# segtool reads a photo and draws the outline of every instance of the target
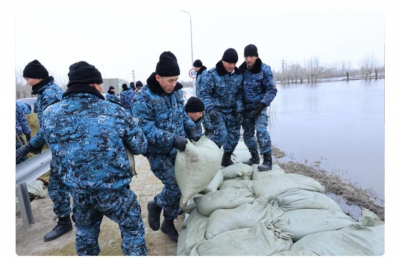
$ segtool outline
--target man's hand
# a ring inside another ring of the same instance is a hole
[[[258,116],[260,113],[261,115],[262,110],[265,108],[265,104],[261,102],[254,108],[254,109],[251,114],[251,117],[254,118]]]
[[[31,150],[32,149],[29,143],[29,141],[27,144],[22,146],[16,150],[16,159],[17,161],[27,155]]]
[[[201,137],[201,135],[197,132],[196,128],[192,128],[194,129],[190,129],[186,130],[186,133],[189,139],[189,140],[193,140],[197,142]]]
[[[173,147],[174,147],[180,151],[184,151],[186,147],[186,142],[187,144],[186,138],[182,136],[178,136],[174,139],[173,143]]]
[[[212,109],[209,111],[209,115],[212,122],[216,122],[219,116],[219,113],[214,109]]]

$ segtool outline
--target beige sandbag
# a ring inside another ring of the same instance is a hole
[[[277,175],[265,177],[264,179],[257,181],[253,181],[252,189],[256,197],[262,196],[266,198],[275,197],[290,190],[296,189],[300,189],[319,192],[324,193],[325,189],[320,183],[313,179],[302,175],[294,174],[285,174],[283,175]]]
[[[185,224],[186,226],[186,233],[187,235],[185,241],[185,255],[189,255],[193,247],[203,239],[204,239],[204,235],[206,230],[206,228],[208,221],[208,217],[203,215],[196,209],[194,209],[189,216]]]
[[[219,186],[223,183],[223,175],[221,171],[222,170],[219,170],[212,181],[211,182],[205,189],[200,192],[205,194],[209,192],[217,191]]]
[[[219,170],[222,158],[221,153],[217,145],[211,140],[206,137],[201,137],[197,143],[187,142],[185,151],[181,152],[178,152],[175,163],[175,176],[182,195],[182,202],[184,206],[189,199],[207,187],[213,179]]]
[[[219,189],[221,190],[227,188],[233,187],[240,188],[251,188],[253,184],[253,181],[248,179],[241,179],[235,178],[237,179],[232,179],[224,181],[223,182],[220,186]]]
[[[178,241],[177,246],[177,256],[186,256],[185,249],[185,244],[187,233],[186,235],[187,230],[186,229],[182,229],[179,233]]]
[[[29,193],[39,198],[46,198],[47,196],[47,191],[45,190],[46,188],[41,180],[35,180],[27,185],[27,189]]]
[[[251,203],[255,200],[251,189],[247,188],[228,188],[214,192],[210,192],[201,197],[194,198],[194,200],[200,213],[206,216],[210,216],[215,210],[220,209],[232,209],[237,207],[245,203]]]
[[[251,179],[251,177],[253,173],[253,169],[251,166],[241,163],[236,163],[234,164],[229,166],[222,169],[221,170],[223,174],[224,178],[224,180],[238,178],[238,177],[244,179]]]
[[[267,171],[260,171],[257,169],[255,169],[252,176],[252,180],[261,180],[266,177],[269,176],[285,174],[285,173],[283,170],[278,164],[274,164],[272,167],[272,169]]]

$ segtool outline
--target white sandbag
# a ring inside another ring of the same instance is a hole
[[[219,187],[220,190],[227,188],[233,187],[240,188],[251,188],[254,182],[248,179],[241,179],[235,178],[237,179],[232,179],[224,181],[223,182]]]
[[[246,203],[234,209],[219,209],[212,213],[209,219],[205,235],[205,239],[210,239],[219,234],[228,231],[237,229],[248,228],[252,228],[261,220],[265,221],[266,220],[270,222],[277,217],[281,216],[283,213],[283,211],[270,201],[261,199],[256,199],[252,204]]]
[[[342,211],[339,205],[332,199],[326,195],[318,192],[309,191],[305,190],[300,190],[296,189],[294,190],[290,190],[284,193],[277,196],[276,199],[277,204],[282,210],[287,211],[295,210],[300,209],[316,209],[333,210]]]
[[[194,198],[199,197],[205,195],[201,193],[197,193],[199,194],[195,194],[183,207],[184,208],[182,208],[185,213],[190,214],[197,206],[198,205],[194,202]]]
[[[384,247],[384,224],[378,223],[374,223],[375,226],[364,226],[365,221],[373,221],[373,218],[365,218],[370,215],[363,208],[362,213],[362,219],[360,219],[358,223],[338,230],[321,232],[309,235],[301,239],[294,244],[289,251],[294,252],[312,252],[320,256],[382,256],[385,250]]]
[[[217,145],[211,140],[206,137],[201,137],[197,143],[193,143],[188,140],[185,151],[181,152],[178,152],[175,163],[175,174],[182,196],[182,203],[184,204],[196,194],[206,188],[210,183],[219,170],[222,158],[221,153]]]
[[[348,226],[357,223],[353,219],[345,214],[341,211],[329,210],[307,209],[300,209],[286,212],[280,217],[275,219],[272,223],[275,227],[282,230],[282,231],[292,233],[294,242],[308,235],[315,233],[324,231],[337,230]]]
[[[217,191],[219,186],[223,183],[223,173],[219,170],[212,181],[211,182],[205,189],[200,192],[205,194],[209,192]]]
[[[186,256],[185,249],[185,245],[186,239],[187,233],[186,235],[187,230],[186,229],[182,229],[179,233],[178,241],[177,246],[177,256]]]
[[[255,200],[252,192],[250,188],[227,188],[225,189],[214,192],[210,192],[201,197],[194,198],[195,203],[196,201],[198,211],[202,214],[206,216],[210,216],[215,210],[220,209],[233,209],[245,203],[251,203]]]
[[[202,240],[195,248],[200,256],[266,256],[271,254],[288,250],[292,244],[292,241],[289,235],[275,230],[270,227],[268,228],[261,222],[252,228],[240,229],[228,231],[220,234],[209,240]]]
[[[270,256],[318,256],[317,254],[307,250],[296,251],[292,251],[288,250],[290,251],[285,251],[273,254]]]
[[[251,177],[253,173],[253,169],[251,166],[241,163],[236,163],[234,164],[224,168],[221,170],[223,174],[224,178],[224,180],[238,178],[238,177],[244,179],[251,179]]]
[[[44,184],[41,180],[36,180],[28,184],[27,188],[29,193],[37,197],[42,198],[46,198],[47,196]]]
[[[260,171],[257,169],[255,169],[252,176],[252,180],[261,180],[266,177],[269,176],[285,174],[285,173],[283,170],[278,164],[274,164],[272,167],[272,169],[267,171]]]
[[[252,189],[256,197],[262,196],[266,198],[275,197],[290,190],[296,189],[300,189],[319,192],[324,193],[325,189],[320,183],[313,179],[308,177],[296,174],[286,174],[280,175],[268,176],[261,180],[257,181],[253,181],[253,185]]]
[[[192,211],[192,212],[188,218],[186,224],[186,234],[187,234],[185,242],[185,255],[189,255],[193,247],[203,239],[205,234],[206,228],[208,221],[208,217],[207,217],[203,215],[196,209]]]

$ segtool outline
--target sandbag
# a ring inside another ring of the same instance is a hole
[[[228,231],[238,229],[247,228],[251,228],[255,226],[260,220],[266,221],[270,222],[277,217],[281,216],[283,213],[283,211],[270,201],[262,199],[256,199],[252,204],[248,203],[243,204],[235,209],[219,209],[212,213],[209,219],[205,235],[205,239],[210,239],[219,234]]]
[[[233,187],[240,188],[251,188],[253,184],[253,181],[246,179],[241,179],[235,178],[237,179],[232,179],[224,181],[223,182],[219,187],[220,190],[227,188]]]
[[[282,210],[287,211],[295,210],[300,209],[319,209],[330,210],[343,211],[340,207],[336,202],[326,195],[318,192],[309,191],[305,190],[300,190],[294,189],[296,190],[290,190],[282,194],[277,196],[276,199],[277,204]]]
[[[210,192],[201,197],[194,198],[195,203],[196,201],[198,211],[202,214],[206,216],[210,216],[215,210],[220,209],[232,209],[237,207],[245,203],[251,203],[255,200],[252,192],[250,188],[228,188],[214,192]]]
[[[46,198],[47,196],[44,184],[43,182],[39,180],[35,180],[27,185],[28,192],[33,195],[40,198]]]
[[[203,239],[204,239],[204,233],[205,235],[206,228],[208,221],[208,217],[207,217],[203,215],[196,209],[194,209],[188,218],[185,224],[186,224],[186,232],[187,236],[185,240],[185,255],[189,255],[193,247]]]
[[[195,247],[196,251],[202,256],[266,256],[271,254],[288,250],[292,244],[292,241],[289,234],[283,233],[278,230],[276,230],[272,227],[268,228],[261,222],[252,228],[249,228],[233,230],[222,233],[209,240],[204,239]]]
[[[278,175],[285,174],[285,173],[281,167],[279,165],[275,164],[272,167],[272,169],[267,171],[258,171],[258,169],[255,169],[252,176],[252,180],[261,180],[268,176]]]
[[[238,177],[244,179],[251,179],[251,177],[253,173],[253,169],[251,166],[241,163],[236,163],[234,164],[224,168],[221,170],[223,174],[224,178],[224,180],[238,178]]]
[[[338,230],[320,232],[306,236],[298,241],[291,247],[290,252],[311,252],[321,256],[382,256],[384,253],[384,224],[378,222],[371,224],[375,226],[365,226],[364,224],[366,220],[370,222],[374,220],[374,218],[367,218],[370,216],[366,210],[362,208],[362,216],[358,223]]]
[[[329,210],[307,209],[300,209],[286,212],[281,216],[275,219],[272,223],[275,227],[283,231],[288,232],[293,234],[293,241],[295,242],[304,237],[310,234],[319,232],[333,230],[337,230],[357,223],[353,219],[345,214],[341,211]]]
[[[219,186],[223,183],[223,175],[221,171],[222,170],[219,170],[212,181],[211,182],[205,189],[200,192],[205,194],[209,192],[217,191]]]
[[[296,174],[286,174],[280,175],[268,176],[261,180],[257,181],[253,181],[252,189],[256,197],[262,196],[266,198],[275,197],[290,190],[296,189],[300,189],[319,192],[324,193],[325,189],[320,183],[313,179],[308,177]]]
[[[188,140],[185,151],[182,152],[178,152],[175,163],[175,176],[182,195],[182,203],[186,204],[188,200],[192,198],[195,194],[201,191],[207,187],[213,179],[219,170],[222,158],[221,153],[217,145],[211,140],[206,137],[201,137],[197,143],[193,143]]]
[[[186,239],[187,233],[186,235],[187,230],[186,229],[182,229],[179,233],[178,241],[177,246],[177,256],[186,256],[185,249],[185,245]]]

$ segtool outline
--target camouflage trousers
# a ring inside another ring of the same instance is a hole
[[[111,190],[91,191],[76,189],[71,190],[71,194],[73,198],[73,214],[72,218],[76,226],[76,250],[78,255],[89,255],[91,256],[98,255],[100,251],[98,240],[101,222],[104,216],[118,223],[121,233],[122,242],[121,247],[124,255],[133,255],[131,256],[147,255],[147,250],[144,237],[145,233],[144,224],[141,217],[141,209],[134,192],[127,188],[119,190]]]
[[[257,137],[257,141],[260,148],[260,153],[263,154],[271,151],[271,142],[270,135],[267,130],[268,121],[268,117],[266,113],[266,108],[264,108],[262,112],[256,117],[251,119],[251,112],[244,112],[243,126],[244,133],[243,135],[244,141],[250,152],[252,153],[257,151],[257,144],[255,138],[255,130]]]
[[[59,217],[69,217],[71,212],[71,206],[70,202],[69,189],[63,182],[57,170],[57,164],[54,164],[52,160],[51,164],[50,175],[48,187],[48,192],[49,196],[53,203],[53,210],[55,214]]]
[[[179,203],[180,203],[181,193],[176,180],[174,169],[176,155],[166,155],[161,154],[157,155],[148,155],[146,156],[149,161],[151,169],[156,177],[164,183],[164,187],[160,193],[155,196],[154,200],[156,201],[157,205],[163,208],[163,212],[164,218],[169,220],[173,220],[178,217]]]
[[[224,152],[233,152],[237,146],[240,136],[240,125],[235,114],[233,113],[229,113],[225,114],[219,111],[219,116],[217,121],[210,123],[211,128],[210,133],[206,136],[216,143],[219,148],[224,147]]]

